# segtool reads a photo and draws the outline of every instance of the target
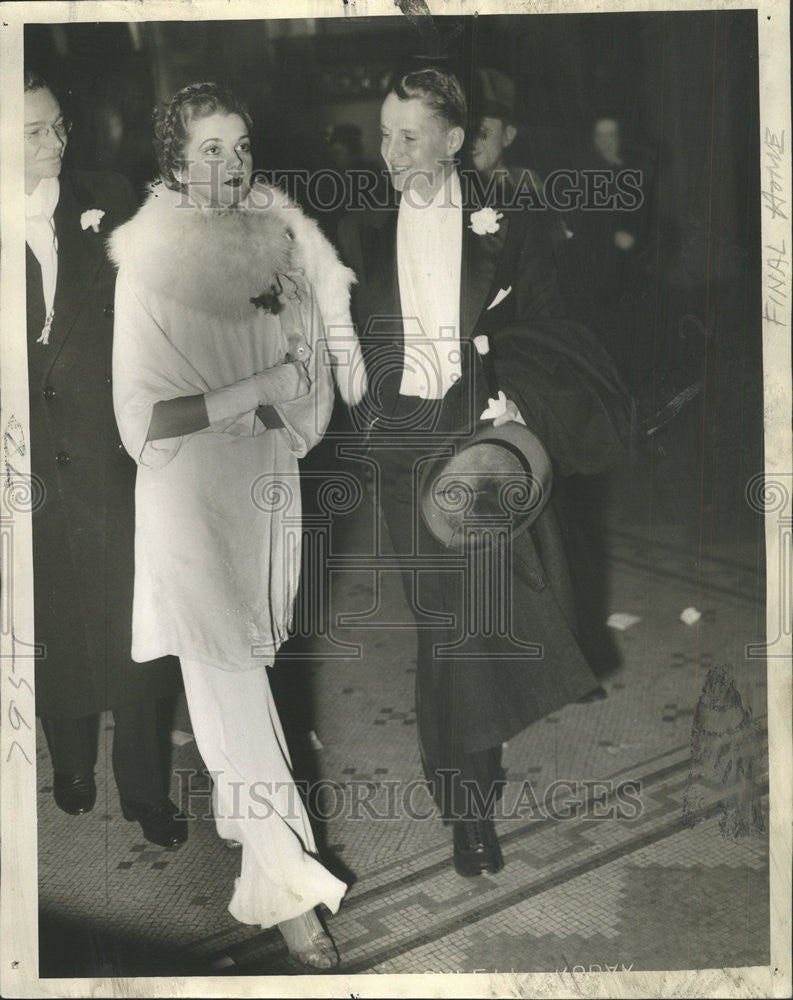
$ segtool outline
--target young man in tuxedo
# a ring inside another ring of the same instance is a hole
[[[466,100],[458,80],[445,69],[425,68],[397,75],[381,108],[382,152],[396,195],[393,206],[350,213],[339,230],[342,253],[359,278],[352,299],[367,366],[369,393],[357,416],[367,431],[367,460],[371,463],[376,496],[402,570],[405,593],[417,622],[418,646],[416,692],[419,739],[424,771],[444,821],[453,825],[453,864],[461,875],[498,871],[504,863],[492,818],[504,785],[501,744],[533,722],[598,686],[580,644],[561,529],[551,500],[531,529],[514,538],[503,558],[490,565],[496,575],[489,584],[477,575],[477,554],[451,552],[428,530],[420,515],[422,474],[432,458],[463,447],[483,421],[524,423],[541,438],[559,472],[596,472],[619,456],[626,425],[625,401],[611,365],[587,331],[568,321],[559,296],[544,221],[535,213],[475,203],[481,185],[467,185],[456,169],[456,157],[465,141]],[[486,338],[491,350],[487,357],[503,397],[492,406],[493,384],[473,339]],[[493,604],[494,579],[503,579],[502,599]]]
[[[130,185],[120,175],[61,170],[70,127],[53,92],[38,74],[25,72],[24,174],[26,222],[27,327],[31,468],[38,501],[33,513],[35,640],[43,652],[36,662],[36,703],[53,761],[55,803],[73,816],[92,811],[97,794],[94,772],[97,755],[98,713],[112,708],[115,722],[112,756],[113,770],[125,819],[139,821],[145,838],[161,846],[177,846],[187,839],[187,824],[165,792],[164,749],[157,731],[157,700],[180,690],[178,663],[168,659],[140,665],[131,660],[135,466],[125,452],[117,432],[112,405],[111,362],[115,273],[105,253],[105,235],[135,212],[136,204]]]

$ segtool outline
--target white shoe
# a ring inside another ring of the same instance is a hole
[[[323,927],[314,910],[310,910],[294,918],[279,923],[278,927],[287,945],[290,955],[302,965],[315,969],[327,970],[339,965],[339,955],[332,940]]]

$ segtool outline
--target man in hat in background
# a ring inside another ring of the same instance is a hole
[[[425,773],[444,821],[453,825],[453,862],[460,875],[499,871],[504,863],[491,817],[503,788],[502,743],[536,720],[596,687],[578,632],[562,535],[551,501],[533,525],[500,547],[468,544],[459,552],[448,549],[419,517],[426,469],[473,444],[481,427],[525,424],[544,443],[558,473],[596,472],[617,460],[627,431],[627,406],[612,364],[586,330],[568,321],[559,297],[545,225],[536,213],[509,210],[505,205],[476,203],[476,191],[456,170],[456,157],[464,142],[468,111],[459,81],[447,70],[430,67],[396,75],[381,110],[382,152],[397,197],[391,207],[348,215],[340,228],[341,251],[358,276],[353,304],[364,348],[370,391],[357,416],[367,435],[376,495],[400,564],[406,596],[418,624],[416,691],[419,743]],[[478,573],[483,559],[488,562],[489,582]]]
[[[477,87],[471,103],[472,133],[470,154],[473,167],[485,178],[500,177],[508,180],[513,184],[519,183],[527,171],[534,185],[541,189],[542,181],[538,174],[525,168],[505,165],[505,151],[512,145],[518,134],[518,124],[515,114],[515,88],[511,79],[497,70],[484,68],[477,72]]]
[[[27,353],[29,390],[31,470],[39,501],[33,511],[33,543],[35,642],[42,650],[35,669],[36,704],[53,762],[53,795],[58,808],[71,815],[87,814],[94,808],[99,712],[113,709],[115,725],[112,754],[113,771],[125,819],[139,822],[145,839],[167,848],[187,840],[187,822],[167,796],[164,748],[158,733],[158,700],[182,689],[178,663],[173,657],[141,665],[131,660],[135,466],[122,447],[113,414],[111,368],[115,272],[105,252],[105,235],[133,214],[137,205],[131,187],[120,174],[62,170],[70,125],[49,85],[37,74],[26,70],[24,84],[24,171],[26,226]]]
[[[501,197],[506,201],[515,198],[519,204],[537,208],[545,222],[554,249],[574,235],[560,214],[544,205],[544,180],[535,169],[505,163],[507,150],[512,146],[522,127],[515,112],[515,86],[511,79],[497,70],[484,68],[477,72],[477,85],[470,109],[471,130],[470,161],[485,183],[502,185]]]

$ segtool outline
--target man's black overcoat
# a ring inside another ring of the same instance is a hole
[[[131,661],[131,617],[134,568],[134,491],[136,467],[124,450],[117,431],[112,402],[111,365],[115,272],[105,252],[106,234],[136,211],[134,195],[124,178],[110,173],[63,172],[60,178],[60,197],[53,217],[58,241],[58,270],[53,323],[48,344],[36,343],[45,319],[40,265],[27,247],[27,334],[29,377],[31,466],[34,479],[33,546],[35,618],[35,642],[44,646],[44,655],[36,661],[36,713],[50,718],[74,718],[175,692],[181,686],[177,661],[169,659],[141,665]],[[81,215],[92,208],[105,212],[98,233],[81,227]]]
[[[551,455],[556,476],[603,471],[624,455],[629,423],[629,402],[613,365],[589,331],[568,319],[559,294],[544,220],[535,212],[495,204],[500,215],[497,232],[477,235],[471,216],[483,206],[473,189],[464,185],[460,318],[463,377],[444,397],[439,429],[466,438],[487,403],[488,389],[480,360],[470,344],[476,335],[488,333],[497,384],[516,403],[527,425],[538,435]],[[510,573],[512,637],[506,638],[483,631],[467,638],[457,657],[436,660],[432,669],[442,671],[448,699],[441,726],[453,726],[458,744],[468,752],[494,746],[598,685],[584,652],[567,561],[577,556],[565,543],[566,527],[558,518],[553,498],[534,526],[514,540]],[[340,227],[341,254],[359,277],[352,302],[369,374],[370,395],[358,415],[362,425],[370,426],[371,452],[388,472],[388,433],[383,431],[399,391],[402,369],[403,331],[398,280],[396,239],[397,205],[349,214]],[[437,717],[422,719],[422,655],[417,679],[420,738],[429,757],[436,759]],[[413,511],[406,506],[396,533],[404,536],[416,524],[418,477],[413,477]],[[519,655],[520,643],[539,645],[542,655]],[[388,518],[396,516],[389,496],[379,498]]]

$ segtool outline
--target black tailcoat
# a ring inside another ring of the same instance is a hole
[[[162,660],[140,665],[131,660],[131,617],[134,570],[134,494],[136,467],[124,450],[117,431],[112,402],[111,365],[115,271],[105,252],[106,235],[137,209],[133,193],[125,179],[112,173],[63,172],[60,179],[60,197],[53,217],[58,241],[58,271],[53,322],[48,345],[37,343],[45,317],[40,264],[27,247],[27,334],[29,377],[31,468],[42,489],[42,501],[33,514],[35,640],[44,646],[44,656],[36,661],[37,714],[53,718],[74,718],[175,692],[180,684],[177,660]],[[90,208],[104,211],[99,233],[81,227],[81,215]]]
[[[484,332],[489,335],[498,386],[517,404],[529,428],[536,432],[550,453],[556,475],[599,472],[623,455],[628,431],[629,403],[612,363],[588,331],[568,319],[559,294],[546,228],[538,213],[496,204],[502,215],[495,233],[476,235],[470,217],[481,205],[464,185],[460,318],[463,377],[444,397],[437,426],[436,444],[450,432],[463,437],[473,431],[487,401],[487,385],[471,339]],[[468,585],[457,571],[412,573],[403,563],[403,580],[419,626],[417,694],[420,737],[426,758],[453,762],[454,746],[468,753],[496,745],[597,685],[583,648],[570,578],[564,525],[560,523],[552,499],[534,526],[513,541],[507,568],[508,636],[484,625],[472,629],[460,607]],[[418,475],[409,468],[432,451],[427,431],[412,435],[404,425],[389,440],[388,423],[396,405],[402,371],[403,343],[396,242],[398,207],[349,214],[340,227],[341,252],[358,277],[353,306],[369,374],[370,394],[361,409],[361,419],[369,428],[370,453],[378,467],[378,497],[397,553],[442,556],[444,551],[425,529],[418,513]],[[438,646],[465,640],[452,656],[437,656]],[[452,615],[452,626],[429,624],[436,614]],[[475,586],[492,588],[495,579],[484,577]],[[401,451],[392,448],[396,436],[404,443]],[[499,292],[509,292],[489,309]]]

